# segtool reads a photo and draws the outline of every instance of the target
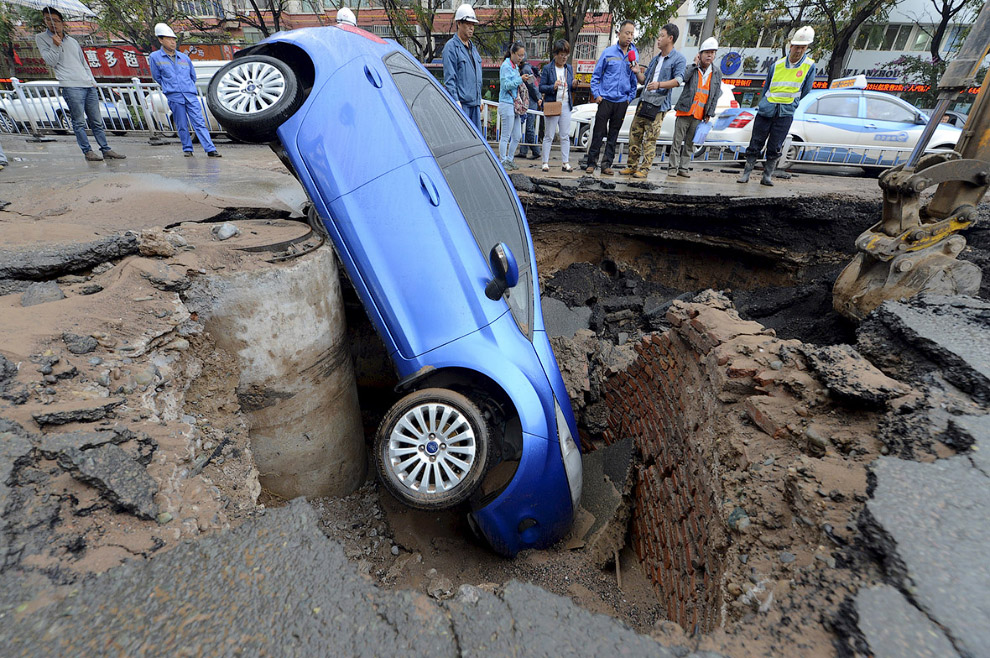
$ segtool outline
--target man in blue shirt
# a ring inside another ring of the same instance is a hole
[[[448,40],[443,49],[442,56],[444,75],[444,87],[471,123],[481,130],[481,116],[480,112],[482,79],[482,70],[481,57],[476,46],[471,43],[475,27],[478,22],[473,9],[469,4],[461,4],[455,12],[456,34]]]
[[[593,101],[599,105],[596,114],[591,143],[584,164],[586,173],[593,173],[597,163],[602,139],[607,135],[606,147],[601,162],[602,174],[613,175],[611,167],[614,156],[616,140],[629,103],[636,95],[638,77],[641,73],[633,46],[634,26],[631,20],[621,22],[617,43],[605,49],[595,67],[590,84]]]
[[[155,25],[155,33],[163,48],[152,53],[148,58],[150,71],[153,79],[158,83],[165,95],[172,113],[172,119],[179,136],[185,157],[193,157],[193,147],[189,129],[191,123],[201,144],[209,157],[221,157],[212,141],[204,120],[196,87],[196,74],[190,58],[186,55],[176,50],[177,42],[176,36],[170,27],[163,23]]]

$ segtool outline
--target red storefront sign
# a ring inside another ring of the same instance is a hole
[[[147,57],[132,46],[103,46],[99,47],[84,47],[83,52],[93,74],[97,78],[124,78],[128,79],[133,77],[146,78],[150,77],[150,70],[148,66]]]

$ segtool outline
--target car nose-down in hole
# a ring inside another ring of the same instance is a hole
[[[517,194],[485,141],[427,71],[398,44],[345,25],[282,32],[236,54],[235,59],[213,76],[207,96],[212,113],[231,135],[246,142],[269,143],[302,184],[312,203],[311,223],[328,234],[399,375],[401,397],[383,419],[374,439],[374,459],[383,487],[408,506],[428,510],[464,507],[474,527],[498,553],[512,557],[522,549],[548,547],[562,538],[570,528],[581,493],[583,468],[569,399],[544,326],[532,240]]]

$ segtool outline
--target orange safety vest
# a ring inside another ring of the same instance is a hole
[[[704,109],[708,100],[711,77],[711,74],[706,81],[700,70],[698,70],[699,80],[690,111],[687,112],[677,111],[675,116],[691,116],[700,120],[704,118]]]

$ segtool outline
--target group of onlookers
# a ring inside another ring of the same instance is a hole
[[[680,32],[675,24],[667,24],[659,32],[657,52],[645,69],[640,65],[638,52],[633,43],[635,28],[632,21],[621,22],[617,41],[600,55],[590,81],[591,99],[598,105],[589,148],[581,167],[590,175],[598,166],[603,174],[612,176],[617,137],[630,103],[642,91],[630,129],[628,163],[619,173],[636,178],[646,178],[655,158],[656,144],[665,115],[672,110],[676,115],[667,175],[688,178],[694,142],[702,140],[717,112],[722,76],[714,62],[718,46],[716,38],[704,39],[692,64],[674,47]],[[529,147],[536,158],[542,156],[542,171],[549,171],[550,150],[554,136],[559,135],[563,171],[574,171],[569,162],[569,134],[573,96],[573,71],[567,60],[571,49],[565,39],[554,42],[551,59],[536,76],[527,62],[524,44],[512,42],[501,65],[498,113],[501,123],[499,158],[506,171],[518,168],[513,161],[525,124],[528,132],[521,154]],[[762,184],[773,185],[772,177],[799,100],[812,89],[816,64],[806,53],[815,36],[812,27],[801,27],[790,40],[788,56],[779,60],[770,70],[765,81],[740,183],[747,183],[761,153],[766,150]],[[457,34],[446,43],[443,53],[445,87],[470,121],[481,130],[481,55],[471,41],[477,20],[471,5],[463,4],[455,12]],[[546,120],[541,152],[536,143],[534,109],[542,109]],[[671,103],[671,89],[684,87],[676,104]]]

